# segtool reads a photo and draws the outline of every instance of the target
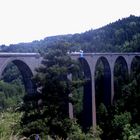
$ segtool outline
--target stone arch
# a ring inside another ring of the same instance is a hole
[[[122,88],[120,86],[124,84],[129,81],[128,76],[129,74],[127,61],[126,61],[125,57],[121,56],[118,56],[115,61],[114,66],[113,72],[114,76],[114,91],[117,93],[114,93],[114,98],[113,100],[117,99],[120,95],[118,95],[122,93],[121,92]]]
[[[84,59],[86,58],[81,57],[79,58],[78,59],[81,65],[82,70],[83,70],[85,82],[84,84],[83,95],[84,93],[83,98],[83,105],[82,120],[82,125],[84,130],[86,130],[86,129],[91,127],[92,125],[92,85],[91,72],[90,67],[88,63],[88,60]]]
[[[23,78],[24,85],[25,87],[26,93],[30,94],[34,93],[35,86],[34,85],[32,80],[33,74],[32,70],[30,68],[26,63],[27,62],[23,62],[25,61],[21,59],[14,59],[8,58],[10,59],[6,59],[1,67],[0,74],[0,78],[2,74],[8,64],[12,62],[13,63],[15,64],[21,73],[21,74]]]
[[[125,57],[121,56],[118,56],[115,61],[114,66],[114,70],[115,68],[115,63],[116,65],[117,61],[120,61],[123,67],[122,68],[125,68],[127,71],[128,73],[128,65],[126,60]],[[124,69],[121,70],[124,72],[125,72]]]
[[[134,60],[135,62],[136,60],[140,62],[140,56],[137,56],[137,55],[133,57],[131,64],[131,72],[133,69]]]
[[[103,74],[101,79],[102,85],[103,86],[102,89],[101,94],[103,95],[97,95],[99,93],[94,93],[96,94],[96,97],[100,96],[102,98],[98,99],[101,100],[98,102],[103,102],[106,106],[106,107],[110,105],[111,103],[111,70],[109,62],[106,57],[102,56],[98,58],[95,65],[95,74],[94,72],[95,78],[97,78],[97,75],[99,76],[96,72],[98,71],[96,71],[98,68],[98,65],[102,66],[98,69],[101,69],[104,71],[100,72]],[[97,83],[98,85],[101,84],[98,80],[97,82],[97,79],[95,81],[95,85],[96,91],[94,92],[97,92]],[[98,100],[97,97],[96,99],[96,105],[98,101]]]
[[[137,55],[133,57],[131,64],[130,77],[132,81],[134,78],[137,78],[137,76],[140,72],[140,56],[137,56]]]

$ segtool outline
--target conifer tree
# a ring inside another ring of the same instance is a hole
[[[74,101],[76,101],[69,97],[70,92],[71,93],[75,93],[78,87],[83,83],[82,80],[78,80],[78,75],[79,67],[77,63],[75,61],[71,60],[70,56],[67,54],[67,50],[66,47],[60,48],[59,44],[57,47],[49,50],[44,56],[41,67],[37,69],[37,74],[34,79],[36,83],[37,87],[37,91],[38,92],[33,95],[26,95],[24,98],[23,110],[24,114],[21,121],[21,124],[23,128],[23,135],[28,136],[36,134],[45,135],[49,135],[55,139],[58,137],[60,137],[65,139],[70,131],[73,124],[73,122],[69,117],[69,108],[68,103]],[[72,81],[67,76],[71,74],[75,75]],[[73,74],[76,73],[78,74]]]

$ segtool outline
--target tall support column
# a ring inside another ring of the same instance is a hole
[[[69,118],[72,119],[74,118],[73,111],[73,107],[72,103],[69,102]],[[71,94],[68,96],[71,97],[73,95]]]
[[[128,72],[129,77],[131,73],[131,67],[132,61],[134,57],[135,56],[126,56],[124,57],[125,59],[127,64]]]
[[[113,104],[114,94],[114,68],[111,68],[111,104]]]
[[[111,58],[109,60],[110,67],[111,77],[111,106],[113,104],[114,96],[115,92],[114,94],[114,70],[116,59],[118,57],[114,56],[115,57],[111,56]]]
[[[69,102],[68,105],[69,114],[69,118],[72,119],[74,118],[73,111],[73,106],[71,102]],[[70,75],[67,75],[67,77],[71,82],[72,80],[72,74],[68,74]],[[70,92],[69,97],[72,97],[72,93],[71,94]]]
[[[94,73],[92,72],[92,79],[91,79],[92,80],[92,125],[93,127],[96,127],[96,100],[95,100],[95,76],[94,76]],[[94,71],[94,70],[93,70]]]
[[[88,61],[88,62],[90,68],[91,74],[91,78],[92,92],[92,127],[94,127],[95,128],[97,123],[96,122],[96,98],[95,93],[96,95],[95,88],[95,69],[97,61],[97,58],[91,57]]]

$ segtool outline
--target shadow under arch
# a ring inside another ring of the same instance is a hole
[[[114,65],[114,72],[113,70],[114,76],[114,97],[113,101],[114,101],[120,98],[120,97],[122,93],[122,87],[129,82],[128,66],[126,61],[124,57],[122,56],[121,56],[117,57],[117,58]]]
[[[88,130],[92,125],[92,90],[91,71],[88,63],[87,60],[81,57],[81,58],[78,59],[80,63],[81,69],[83,73],[84,79],[85,83],[84,81],[83,94],[83,107],[82,116],[81,120],[82,118],[81,124],[83,128],[84,131]]]
[[[107,108],[111,103],[111,71],[110,66],[108,61],[105,57],[102,57],[98,58],[98,59],[96,63],[95,70],[95,91],[96,95],[95,93],[96,99],[96,108],[101,104],[99,103],[104,103],[104,104]]]
[[[137,80],[138,84],[140,84],[140,80],[139,76],[140,70],[140,56],[135,56],[132,61],[131,65],[130,78],[131,80],[135,80],[133,79]]]
[[[134,78],[131,76],[136,76],[140,71],[140,56],[135,56],[132,61],[131,65],[131,69],[130,74],[131,78]]]
[[[22,76],[24,85],[25,86],[25,90],[27,94],[33,94],[35,90],[33,89],[35,89],[35,85],[32,80],[33,74],[30,68],[29,67],[24,61],[16,59],[12,59],[14,60],[8,61],[6,62],[3,67],[1,73],[2,74],[7,66],[8,66],[8,64],[12,63],[16,65]]]

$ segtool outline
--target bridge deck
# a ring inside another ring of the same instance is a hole
[[[15,57],[13,56],[19,57],[28,56],[29,57],[40,56],[40,54],[38,53],[10,53],[0,52],[0,57]]]
[[[86,56],[89,55],[140,55],[140,52],[136,52],[122,53],[114,53],[107,52],[103,53],[84,53],[82,54]],[[82,53],[78,52],[73,52],[75,53],[70,53],[70,55],[80,55]]]

